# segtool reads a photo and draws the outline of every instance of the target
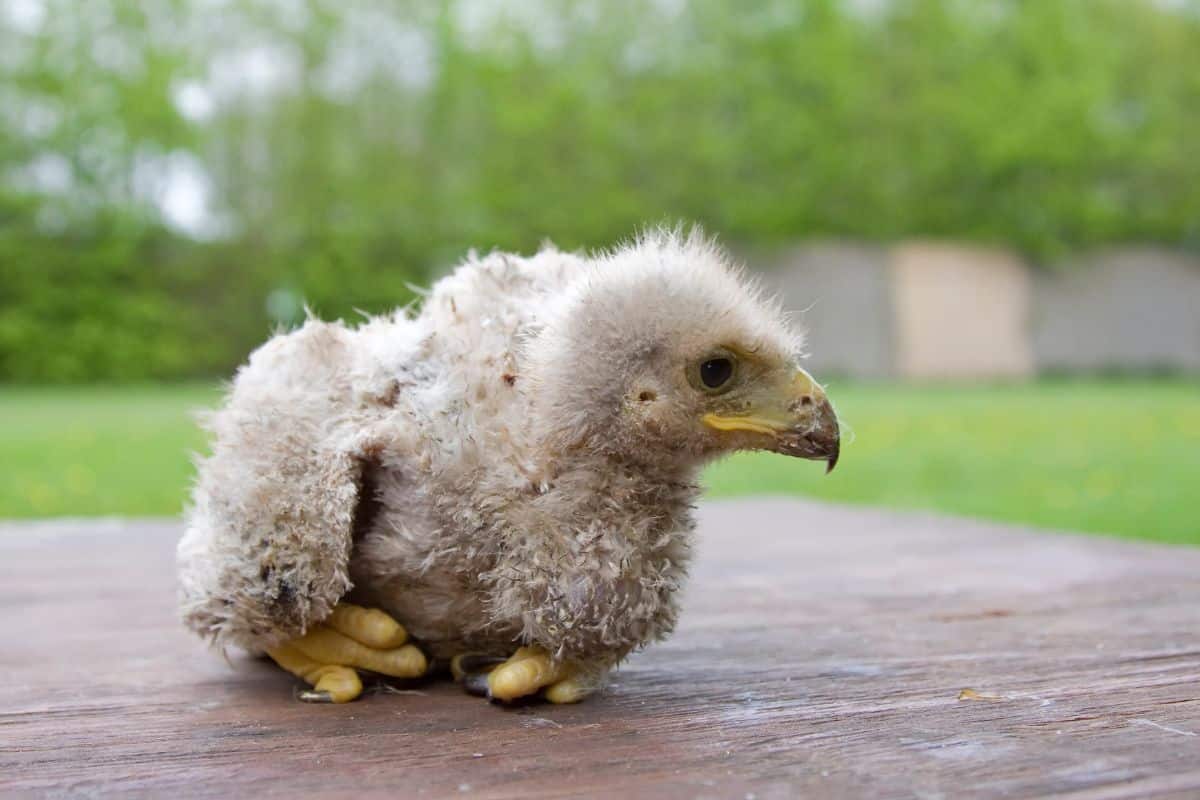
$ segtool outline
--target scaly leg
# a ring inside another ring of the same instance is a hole
[[[314,627],[304,636],[268,650],[268,654],[283,668],[311,684],[314,689],[301,693],[300,699],[309,702],[325,702],[342,703],[356,699],[361,694],[362,685],[355,669],[362,669],[397,678],[414,678],[425,674],[428,665],[424,654],[412,644],[405,644],[408,635],[402,626],[381,610],[364,608],[348,604],[339,604],[325,622]]]

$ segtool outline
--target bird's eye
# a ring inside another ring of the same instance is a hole
[[[700,364],[700,380],[707,389],[717,389],[726,384],[733,375],[734,367],[732,360],[724,357],[719,357],[706,360]]]

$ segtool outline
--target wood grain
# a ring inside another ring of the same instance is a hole
[[[680,629],[674,638],[630,659],[606,694],[580,706],[499,708],[438,682],[406,687],[409,694],[377,693],[347,706],[310,706],[292,700],[293,680],[268,664],[231,653],[228,662],[182,631],[175,618],[172,556],[177,522],[58,522],[0,525],[0,793],[6,795],[244,797],[751,797],[1200,797],[1200,551],[1022,530],[937,517],[855,510],[786,501],[709,504],[702,509],[701,543]]]

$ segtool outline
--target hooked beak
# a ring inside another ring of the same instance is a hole
[[[721,431],[738,431],[755,435],[747,446],[796,457],[827,462],[826,473],[831,472],[837,464],[840,452],[840,429],[836,415],[822,387],[804,370],[797,369],[795,375],[783,386],[775,386],[768,389],[752,403],[752,409],[747,413],[724,415],[712,413],[704,415],[703,422],[711,428]]]

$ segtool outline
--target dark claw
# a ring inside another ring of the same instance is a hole
[[[462,683],[464,691],[474,696],[485,697],[489,697],[488,672],[471,672],[464,676]]]
[[[461,655],[458,662],[459,668],[465,673],[469,673],[485,672],[490,668],[503,663],[506,659],[501,657],[484,654],[474,653],[470,653]]]

